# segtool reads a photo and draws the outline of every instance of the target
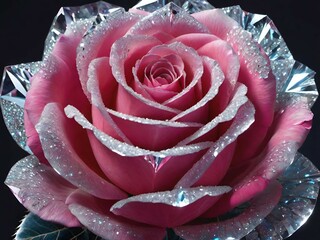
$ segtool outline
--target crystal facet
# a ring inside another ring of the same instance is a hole
[[[279,180],[283,187],[282,196],[277,206],[272,211],[255,230],[250,233],[245,239],[282,239],[288,237],[293,234],[296,230],[302,226],[312,213],[315,206],[319,191],[320,171],[305,157],[301,154],[297,153],[294,161],[288,168],[279,178]],[[252,237],[256,236],[256,238]]]
[[[182,8],[187,12],[191,14],[197,12],[214,8],[210,3],[205,0],[174,0],[170,1],[166,0],[143,0],[138,3],[138,4],[133,7],[139,9],[149,12],[153,12],[164,6],[169,3],[172,2],[178,6]]]
[[[30,79],[39,69],[41,62],[33,62],[35,63],[22,64],[10,66],[5,67],[2,81],[0,89],[0,94],[1,108],[5,123],[10,133],[13,138],[21,148],[30,153],[31,153],[30,149],[26,144],[27,139],[25,134],[24,123],[24,103],[26,94],[30,87]]]
[[[116,11],[120,9],[120,7],[113,5],[103,1],[97,1],[99,2],[92,3],[77,7],[65,7],[61,8],[55,18],[51,27],[48,35],[45,42],[45,46],[44,57],[48,55],[52,50],[60,35],[64,33],[69,25],[75,22],[84,22],[88,19],[88,25],[104,20],[109,13]]]
[[[262,48],[268,56],[270,60],[272,70],[277,80],[277,103],[280,105],[289,101],[293,101],[298,97],[302,96],[306,97],[309,104],[311,107],[313,105],[318,95],[317,89],[314,78],[315,72],[310,69],[299,62],[295,61],[280,33],[270,18],[264,15],[250,13],[242,10],[239,6],[233,6],[222,9],[224,12],[239,23],[241,27],[251,33],[254,40],[261,45]]]

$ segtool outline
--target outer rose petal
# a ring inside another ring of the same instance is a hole
[[[84,144],[77,148],[90,149],[90,144],[86,136],[86,132],[75,123],[64,115],[62,110],[55,103],[50,103],[45,108],[42,114],[40,121],[36,126],[36,128],[39,134],[44,152],[46,157],[54,169],[61,175],[70,182],[81,189],[88,192],[93,195],[103,199],[122,199],[127,197],[127,194],[109,182],[105,179],[101,170],[95,160],[91,150],[89,154],[78,154],[74,143]]]
[[[259,156],[247,162],[247,165],[232,169],[229,170],[229,174],[223,182],[232,186],[237,187],[217,203],[217,208],[213,208],[207,212],[207,216],[215,216],[224,213],[255,196],[266,188],[270,180],[274,179],[284,170],[290,165],[295,155],[296,150],[301,146],[311,126],[312,113],[308,109],[305,103],[300,102],[293,106],[289,106],[277,114],[275,118],[274,125],[269,134],[271,137],[264,150]]]
[[[182,226],[174,228],[175,232],[184,239],[189,240],[196,240],[201,239],[205,240],[218,239],[239,239],[246,236],[250,232],[261,223],[266,216],[270,213],[279,201],[281,194],[281,185],[276,181],[269,185],[268,189],[259,196],[251,201],[251,205],[240,215],[230,219],[213,223],[194,225],[190,225]]]
[[[205,25],[203,25],[196,20],[183,10],[179,8],[176,8],[174,4],[170,3],[169,4],[148,15],[141,20],[128,31],[128,34],[137,35],[152,35],[158,32],[164,32],[169,34],[175,37],[181,35],[189,33],[208,33],[208,30]],[[175,10],[176,12],[174,15],[171,10]]]
[[[204,11],[191,15],[194,17],[200,22],[207,26],[211,33],[231,43],[232,47],[236,50],[240,50],[240,47],[244,47],[244,51],[239,51],[240,61],[241,65],[239,79],[237,80],[243,83],[248,87],[248,96],[249,98],[255,106],[256,110],[255,122],[246,133],[239,137],[239,141],[238,142],[239,146],[236,152],[236,156],[241,156],[236,159],[236,163],[240,163],[244,160],[253,157],[262,146],[262,140],[266,134],[273,120],[273,115],[276,93],[276,83],[272,74],[269,74],[269,79],[263,79],[255,74],[249,72],[248,65],[254,62],[251,55],[246,53],[249,48],[246,46],[239,46],[239,44],[246,44],[250,41],[252,46],[256,45],[255,54],[259,55],[260,58],[267,61],[267,57],[261,51],[255,42],[251,39],[251,35],[247,32],[243,30],[240,33],[245,37],[247,41],[240,42],[239,34],[229,34],[233,31],[235,32],[240,29],[237,22],[226,15],[220,9],[214,9],[212,10]],[[244,147],[249,140],[252,144],[250,148]],[[260,138],[256,139],[256,136],[258,131]]]
[[[127,77],[129,73],[126,74],[127,69],[126,65],[132,68],[137,60],[142,57],[153,47],[162,43],[158,40],[149,36],[135,36],[129,35],[119,39],[113,44],[110,55],[110,64],[112,68],[112,72],[116,80],[119,84],[115,109],[116,110],[123,113],[141,117],[162,120],[169,119],[179,112],[179,110],[170,108],[146,98],[136,92],[129,86],[128,82],[133,81],[133,77],[128,79]],[[136,42],[142,43],[137,46]]]
[[[225,186],[218,186],[214,187],[204,187],[180,189],[175,189],[170,191],[151,193],[134,196],[117,202],[111,207],[111,211],[116,214],[135,221],[162,227],[169,227],[178,226],[196,218],[200,215],[216,202],[219,197],[230,190],[230,188]]]
[[[40,142],[34,127],[38,121],[45,105],[50,102],[58,102],[62,105],[73,104],[86,115],[87,115],[89,108],[88,103],[84,96],[79,82],[75,65],[76,52],[76,48],[80,40],[81,33],[77,33],[76,35],[67,32],[66,35],[62,35],[56,44],[51,56],[45,61],[45,66],[31,79],[31,87],[27,95],[25,106],[25,123],[26,133],[28,137],[28,145],[40,159],[41,162],[46,162],[41,151],[38,148]],[[71,92],[73,97],[70,97]]]
[[[205,217],[209,217],[218,216],[227,212],[237,206],[247,201],[256,196],[262,192],[268,187],[270,180],[274,179],[288,167],[292,162],[295,156],[297,149],[297,144],[293,142],[285,143],[282,142],[266,153],[264,151],[258,158],[259,164],[252,169],[249,169],[240,175],[244,178],[237,182],[236,183],[232,191],[222,198],[216,205],[206,212]]]
[[[88,81],[91,85],[89,90],[93,88],[93,85],[100,83],[100,91],[94,91],[94,96],[92,93],[93,104],[99,106],[97,107],[93,106],[92,115],[93,125],[109,135],[118,139],[117,135],[121,136],[115,129],[114,124],[123,133],[125,133],[130,143],[136,146],[151,150],[159,150],[173,147],[178,141],[183,139],[199,128],[199,124],[176,124],[169,125],[167,121],[150,122],[146,121],[142,122],[141,118],[137,119],[130,115],[124,116],[119,113],[116,116],[110,109],[103,107],[101,102],[97,102],[97,94],[99,97],[101,92],[105,95],[110,96],[110,101],[112,101],[112,92],[117,88],[114,85],[115,81],[111,72],[111,69],[108,63],[108,58],[101,58],[93,61],[90,65],[90,71],[89,69],[90,76]],[[108,119],[103,115],[103,111],[108,113],[111,119],[111,120]],[[112,105],[111,103],[107,105]]]
[[[14,165],[9,173],[5,182],[13,192],[17,198],[27,209],[43,218],[44,220],[57,222],[68,227],[73,227],[82,225],[78,222],[77,218],[72,215],[65,203],[67,198],[76,188],[62,178],[51,168],[46,165],[40,164],[35,156],[28,156]]]
[[[218,9],[213,9],[211,10],[207,10],[192,14],[193,17],[198,21],[207,27],[211,33],[217,36],[222,39],[226,39],[226,37],[229,31],[234,27],[238,26],[238,23],[234,20],[227,16],[222,10]]]
[[[68,200],[69,207],[72,213],[78,218],[81,223],[94,233],[106,239],[118,240],[136,240],[147,239],[162,240],[166,233],[164,228],[160,228],[148,226],[143,224],[139,224],[135,223],[123,218],[118,217],[110,212],[109,211],[110,203],[101,200],[93,197],[80,191],[76,191]]]
[[[88,72],[88,67],[92,60],[97,58],[110,56],[110,49],[114,42],[124,36],[130,27],[138,21],[142,16],[126,12],[115,12],[110,14],[109,14],[108,18],[100,23],[95,30],[88,34],[82,39],[81,46],[79,45],[77,56],[77,67],[79,74],[81,84],[85,94],[90,100],[90,95],[87,90]]]

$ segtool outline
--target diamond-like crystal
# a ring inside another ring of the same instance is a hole
[[[61,8],[55,18],[51,27],[48,35],[45,42],[45,47],[44,56],[45,56],[52,51],[53,47],[61,34],[65,32],[68,26],[75,22],[88,20],[92,23],[105,19],[108,14],[112,12],[116,11],[120,9],[120,7],[108,3],[103,1],[99,1],[81,6],[73,7],[65,7]]]
[[[192,13],[199,12],[205,10],[212,9],[214,8],[210,3],[205,0],[155,0],[143,0],[133,7],[135,8],[149,12],[153,12],[171,2],[182,8],[187,12],[191,14]]]

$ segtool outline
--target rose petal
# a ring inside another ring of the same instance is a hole
[[[281,142],[270,150],[263,152],[258,158],[260,163],[252,169],[248,169],[240,174],[240,176],[235,179],[231,181],[236,183],[232,191],[225,196],[219,201],[217,203],[214,207],[207,211],[205,216],[208,217],[218,216],[249,200],[264,191],[268,186],[270,181],[276,178],[281,173],[291,164],[294,159],[297,149],[297,144],[293,142]],[[239,181],[238,179],[242,177]]]
[[[201,60],[203,61],[204,71],[201,81],[205,82],[207,82],[202,84],[207,84],[210,80],[210,86],[207,92],[201,99],[201,100],[177,115],[170,120],[175,121],[176,121],[184,117],[184,121],[186,120],[186,116],[193,112],[197,111],[197,115],[201,115],[202,116],[201,112],[201,109],[199,113],[199,109],[203,108],[207,103],[215,97],[218,92],[219,87],[220,87],[223,82],[224,78],[224,75],[219,66],[216,62],[209,58],[205,57]],[[205,109],[208,111],[203,111],[207,114],[202,117],[206,120],[209,116],[208,109]],[[191,83],[187,88],[185,88],[186,91],[190,91],[190,87],[192,87]],[[178,95],[175,97],[180,97],[179,102],[182,100],[187,100],[182,98]],[[174,102],[175,99],[170,100]],[[190,117],[189,115],[188,118]]]
[[[107,210],[109,204],[93,197],[80,192],[76,192],[72,197],[69,207],[70,211],[77,217],[82,224],[92,232],[105,239],[133,240],[148,239],[162,240],[166,234],[165,229],[161,228],[153,227],[142,224],[138,224],[122,218],[116,216]]]
[[[35,156],[28,156],[15,164],[10,171],[5,182],[9,187],[21,203],[30,211],[38,215],[44,220],[57,222],[68,227],[75,227],[81,225],[75,216],[73,216],[65,203],[65,200],[76,188],[62,178],[51,168],[46,165],[40,164],[38,160]]]
[[[163,45],[155,47],[150,50],[150,54],[154,54],[159,55],[162,57],[173,54],[180,56],[184,62],[184,69],[186,73],[187,82],[187,86],[180,92],[169,99],[162,104],[173,108],[183,109],[188,108],[194,104],[195,98],[195,94],[193,89],[199,81],[203,73],[203,65],[201,59],[195,50],[177,42],[171,44],[167,45]]]
[[[254,120],[254,108],[250,101],[248,102],[240,108],[231,125],[229,129],[214,143],[203,157],[182,177],[176,185],[175,188],[182,187],[189,187],[196,183],[202,176],[215,160],[218,155],[223,149],[238,138],[238,136],[248,129]]]
[[[170,3],[165,6],[157,10],[143,18],[128,31],[128,34],[137,35],[151,35],[157,32],[164,32],[169,34],[175,37],[183,34],[190,33],[208,33],[208,30],[205,25],[201,24],[189,14],[185,11],[174,4]]]
[[[175,189],[171,191],[143,194],[135,196],[119,201],[112,206],[110,210],[116,214],[135,221],[162,227],[169,227],[181,225],[199,216],[210,206],[215,203],[220,196],[232,189],[226,186],[218,186],[216,187],[204,187],[181,189]]]
[[[125,72],[126,72],[125,63],[127,61],[131,62],[136,61],[148,52],[148,50],[157,45],[159,45],[159,41],[157,39],[147,36],[135,36],[129,35],[119,39],[113,44],[110,55],[110,64],[112,68],[112,72],[119,85],[117,96],[116,109],[117,111],[135,116],[162,120],[167,119],[175,115],[179,110],[168,107],[146,98],[132,89],[128,84]],[[131,69],[135,65],[132,62]],[[142,43],[137,46],[136,42]]]
[[[89,147],[88,139],[85,138],[77,132],[79,126],[65,117],[61,109],[54,103],[49,103],[45,108],[42,114],[40,121],[36,126],[36,128],[39,134],[45,156],[56,171],[67,180],[76,186],[100,198],[107,199],[120,199],[124,198],[128,195],[122,191],[117,187],[110,183],[102,177],[103,175],[91,152],[88,154],[79,154],[79,147],[86,148],[85,146]],[[75,148],[75,143],[77,142],[82,145],[77,148]],[[80,131],[87,133],[80,128]]]
[[[78,122],[82,127],[92,131],[98,140],[105,146],[112,151],[122,156],[133,157],[139,156],[152,155],[161,157],[166,156],[177,156],[189,154],[198,152],[211,146],[212,142],[203,142],[189,145],[185,146],[179,146],[159,151],[154,151],[148,150],[122,142],[102,132],[92,125],[78,110],[71,106],[66,106],[65,111],[66,115],[70,118],[74,118],[76,122]]]
[[[228,35],[228,40],[237,52],[238,50],[241,67],[238,81],[244,83],[248,88],[248,97],[252,102],[256,109],[255,122],[246,133],[243,134],[239,139],[238,149],[236,151],[236,155],[240,157],[234,162],[243,162],[248,159],[249,159],[262,150],[264,146],[263,141],[273,120],[276,96],[276,81],[274,76],[271,71],[269,59],[257,43],[252,38],[251,34],[240,27],[231,30]],[[245,146],[248,141],[252,143],[249,149]],[[255,137],[259,134],[259,138]]]
[[[273,182],[266,191],[265,191],[259,196],[251,201],[251,205],[240,215],[230,219],[213,223],[195,225],[191,225],[181,226],[174,228],[174,232],[184,239],[188,240],[205,239],[203,240],[216,239],[239,239],[246,236],[250,232],[263,221],[264,218],[269,214],[279,201],[281,194],[281,186],[278,182]]]
[[[94,30],[89,32],[83,38],[78,48],[76,57],[77,67],[81,84],[84,92],[90,100],[90,95],[87,90],[88,71],[88,67],[91,61],[96,58],[103,57],[109,57],[111,47],[115,41],[125,35],[129,28],[137,22],[142,17],[136,14],[125,12],[118,11],[109,14],[107,19],[98,24]]]
[[[115,138],[120,139],[129,144],[131,144],[130,140],[127,137],[121,129],[119,128],[105,108],[105,104],[109,107],[113,107],[115,99],[114,92],[117,91],[117,84],[111,72],[111,68],[109,64],[109,58],[105,57],[95,59],[90,63],[88,73],[89,76],[87,84],[87,89],[91,96],[92,108],[92,120],[94,125],[108,134]],[[100,93],[103,92],[103,95]],[[104,97],[104,99],[101,98]]]
[[[186,34],[178,36],[168,43],[176,42],[180,42],[187,46],[191,47],[196,50],[197,50],[204,45],[211,42],[218,40],[219,38],[212,34],[204,33],[190,33]]]
[[[192,18],[193,17],[198,21],[207,27],[212,34],[222,39],[226,39],[226,37],[229,31],[234,27],[238,26],[238,23],[234,20],[226,15],[221,9],[217,9],[207,10],[203,11],[192,14]]]
[[[25,124],[26,134],[28,138],[27,143],[31,149],[37,156],[41,162],[47,162],[44,157],[43,153],[39,147],[40,142],[34,127],[39,120],[42,111],[45,105],[49,102],[58,102],[64,106],[68,103],[72,103],[80,109],[87,115],[89,109],[89,105],[82,91],[75,68],[75,57],[76,47],[80,40],[78,36],[72,36],[62,35],[57,42],[53,51],[44,62],[39,72],[32,77],[31,82],[31,87],[27,95],[25,106]],[[69,97],[71,92],[72,92],[73,97]],[[67,51],[68,55],[65,54]]]
[[[235,90],[234,96],[233,97],[230,101],[230,103],[223,112],[206,124],[204,125],[198,130],[188,137],[186,138],[182,141],[178,143],[178,146],[182,146],[190,143],[213,130],[216,127],[221,123],[223,123],[232,120],[236,115],[240,107],[244,105],[248,100],[249,99],[245,96],[247,92],[247,88],[242,84],[238,84]]]
[[[273,127],[270,131],[272,133],[272,137],[270,141],[270,145],[273,146],[277,145],[280,141],[293,141],[297,143],[299,147],[303,144],[312,125],[313,113],[309,109],[307,102],[300,101],[292,105],[287,106],[283,109],[277,112],[275,116]]]

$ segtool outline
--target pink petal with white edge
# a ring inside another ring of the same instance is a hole
[[[137,240],[146,239],[161,240],[165,237],[166,231],[164,228],[159,228],[146,225],[142,224],[135,223],[131,221],[117,216],[109,212],[110,203],[102,201],[84,193],[78,191],[71,196],[69,200],[69,208],[73,214],[77,217],[82,224],[92,232],[101,237],[105,239],[120,240]]]
[[[187,46],[191,47],[196,50],[197,50],[201,47],[211,42],[215,41],[219,39],[218,37],[212,34],[204,33],[190,33],[182,35],[181,35],[173,39],[169,42],[168,43],[176,42],[180,42]]]
[[[82,144],[82,148],[90,148],[90,144],[87,138],[87,144],[77,132],[72,132],[71,130],[80,128],[83,133],[86,134],[78,125],[64,115],[63,110],[59,106],[54,103],[51,103],[46,106],[42,114],[40,121],[36,126],[36,128],[39,134],[45,156],[56,171],[67,180],[76,186],[93,195],[105,199],[122,199],[127,197],[127,194],[103,178],[103,174],[96,162],[93,155],[82,156],[78,154],[74,146],[74,142],[79,142]]]
[[[45,220],[59,223],[69,227],[75,227],[81,225],[77,219],[69,210],[65,202],[67,198],[76,188],[62,178],[49,166],[39,163],[38,159],[34,156],[28,156],[15,164],[10,171],[5,182],[9,187],[21,203],[25,207],[30,211],[36,214]]]
[[[207,10],[192,14],[192,18],[193,17],[202,24],[206,26],[212,34],[222,39],[226,39],[228,32],[234,27],[239,26],[237,22],[231,18],[226,15],[222,10],[218,9],[214,9],[210,10]]]
[[[312,125],[313,113],[309,109],[308,103],[303,101],[285,107],[281,110],[276,113],[274,121],[275,122],[274,127],[269,131],[273,133],[270,141],[270,145],[273,146],[277,145],[280,142],[284,140],[287,141],[293,141],[297,143],[299,147],[303,144],[310,130]]]
[[[76,73],[75,64],[75,45],[80,41],[72,36],[66,36],[62,35],[56,44],[52,54],[45,60],[43,66],[38,73],[34,75],[31,81],[31,87],[27,95],[25,106],[25,126],[28,145],[41,162],[47,162],[43,156],[43,152],[38,148],[39,144],[39,139],[34,127],[39,120],[42,111],[46,104],[50,102],[58,102],[63,105],[71,103],[78,107],[81,111],[87,115],[89,109],[90,111],[89,103],[84,95]],[[69,58],[70,56],[74,56],[73,61]],[[68,51],[68,58],[64,55]],[[73,97],[70,97],[71,91]]]
[[[161,120],[168,119],[181,111],[168,107],[147,98],[136,92],[129,86],[130,81],[134,81],[134,77],[128,78],[128,74],[132,75],[132,72],[130,72],[135,65],[136,61],[145,55],[153,47],[162,43],[158,40],[149,36],[135,36],[129,35],[119,39],[113,44],[110,55],[110,63],[113,75],[119,84],[115,109],[117,111],[135,116]],[[135,44],[139,41],[139,45]],[[126,76],[126,71],[128,72]]]
[[[213,208],[207,212],[207,217],[216,216],[226,212],[244,202],[257,195],[266,188],[270,180],[274,179],[286,169],[292,162],[296,152],[303,142],[306,137],[311,125],[312,114],[308,108],[307,103],[300,102],[292,106],[287,106],[284,110],[279,112],[275,117],[273,129],[270,130],[270,135],[272,136],[261,154],[255,158],[250,160],[246,166],[232,169],[230,169],[230,174],[223,182],[235,187],[232,191],[222,198],[217,204],[218,208]]]
[[[118,11],[108,15],[108,18],[97,25],[95,29],[88,34],[84,36],[78,48],[76,60],[79,75],[81,84],[84,92],[90,100],[90,95],[87,90],[88,72],[88,67],[92,60],[97,58],[104,57],[109,57],[111,48],[115,41],[125,35],[129,28],[133,25],[140,20],[141,16],[133,13],[123,12]]]
[[[202,92],[203,95],[199,101],[195,103],[190,107],[189,107],[171,119],[172,121],[176,121],[184,117],[184,120],[189,117],[188,115],[196,111],[198,115],[204,115],[204,119],[208,119],[209,115],[208,102],[212,100],[218,94],[219,88],[222,84],[224,80],[224,75],[219,66],[217,62],[207,57],[202,57],[203,69],[203,73],[199,81],[202,86],[201,87],[204,92],[205,87],[208,89],[206,93]],[[193,87],[192,83],[184,90],[190,91],[190,87]],[[186,102],[187,98],[180,97],[179,101],[184,100]],[[174,97],[171,101],[175,101]],[[207,85],[210,87],[205,86]],[[176,96],[179,97],[179,95]]]
[[[201,239],[205,240],[218,239],[240,239],[245,236],[249,233],[262,222],[265,217],[270,213],[279,201],[281,194],[281,186],[278,182],[274,181],[269,186],[262,194],[255,198],[251,201],[251,205],[240,215],[230,219],[213,223],[194,225],[190,225],[182,226],[174,228],[175,233],[181,237],[186,240],[196,240]]]
[[[244,83],[248,88],[248,97],[252,102],[256,109],[255,122],[246,133],[244,133],[239,139],[239,143],[235,154],[240,157],[236,159],[235,163],[241,163],[251,158],[262,150],[264,146],[263,141],[273,121],[276,96],[276,81],[274,76],[271,71],[270,62],[268,58],[259,45],[252,38],[252,34],[238,27],[231,30],[228,35],[227,40],[238,53],[241,65],[239,77],[238,81]],[[246,147],[248,142],[252,143],[251,144],[250,148]],[[259,134],[259,138],[256,138],[257,134]]]
[[[206,212],[205,217],[211,217],[218,216],[227,212],[258,195],[266,189],[271,181],[281,174],[293,161],[297,150],[297,144],[293,142],[281,142],[266,153],[264,151],[258,158],[260,163],[252,169],[246,169],[248,170],[239,174],[244,178],[236,183],[232,191],[223,197],[216,205]]]
[[[163,45],[157,46],[151,49],[149,53],[157,55],[164,57],[172,54],[177,55],[183,59],[184,65],[184,69],[186,73],[186,82],[187,86],[180,92],[175,95],[171,98],[162,103],[164,105],[173,108],[175,108],[183,110],[192,106],[196,100],[196,96],[195,91],[196,86],[199,82],[203,73],[203,63],[201,58],[195,50],[182,44],[182,43],[175,42],[168,45]]]
[[[132,144],[125,134],[118,126],[108,112],[105,107],[105,105],[112,108],[115,101],[115,92],[117,91],[118,85],[113,76],[111,72],[111,68],[109,64],[109,57],[103,57],[95,59],[90,63],[88,73],[89,76],[87,84],[87,89],[91,96],[92,108],[92,121],[95,126],[101,130],[115,138],[120,139],[129,144]],[[100,93],[103,92],[103,95]]]
[[[215,160],[218,155],[230,144],[235,141],[238,137],[240,135],[247,130],[254,121],[254,112],[255,114],[254,108],[251,102],[247,102],[242,106],[239,109],[229,129],[215,142],[212,145],[205,155],[182,177],[176,185],[175,188],[184,187],[188,187],[192,186],[199,180],[212,164]]]
[[[69,118],[74,118],[83,128],[88,129],[88,134],[95,157],[105,175],[114,183],[122,189],[132,194],[138,194],[151,191],[155,188],[154,183],[155,170],[153,165],[146,156],[184,156],[190,154],[196,154],[201,151],[208,148],[212,145],[212,142],[205,142],[167,149],[159,151],[153,151],[144,149],[121,142],[102,132],[96,128],[77,110],[71,106],[69,106],[64,110]]]
[[[138,195],[119,201],[112,206],[110,210],[115,214],[135,221],[161,227],[168,227],[179,226],[196,218],[204,212],[218,200],[220,196],[231,190],[231,188],[226,186],[217,186],[213,187],[204,187],[179,189],[175,189],[171,191],[158,192]]]
[[[158,32],[164,32],[175,37],[181,35],[189,33],[208,33],[206,26],[200,23],[184,10],[171,3],[170,3],[165,6],[143,18],[128,31],[128,34],[137,35],[152,35]]]

